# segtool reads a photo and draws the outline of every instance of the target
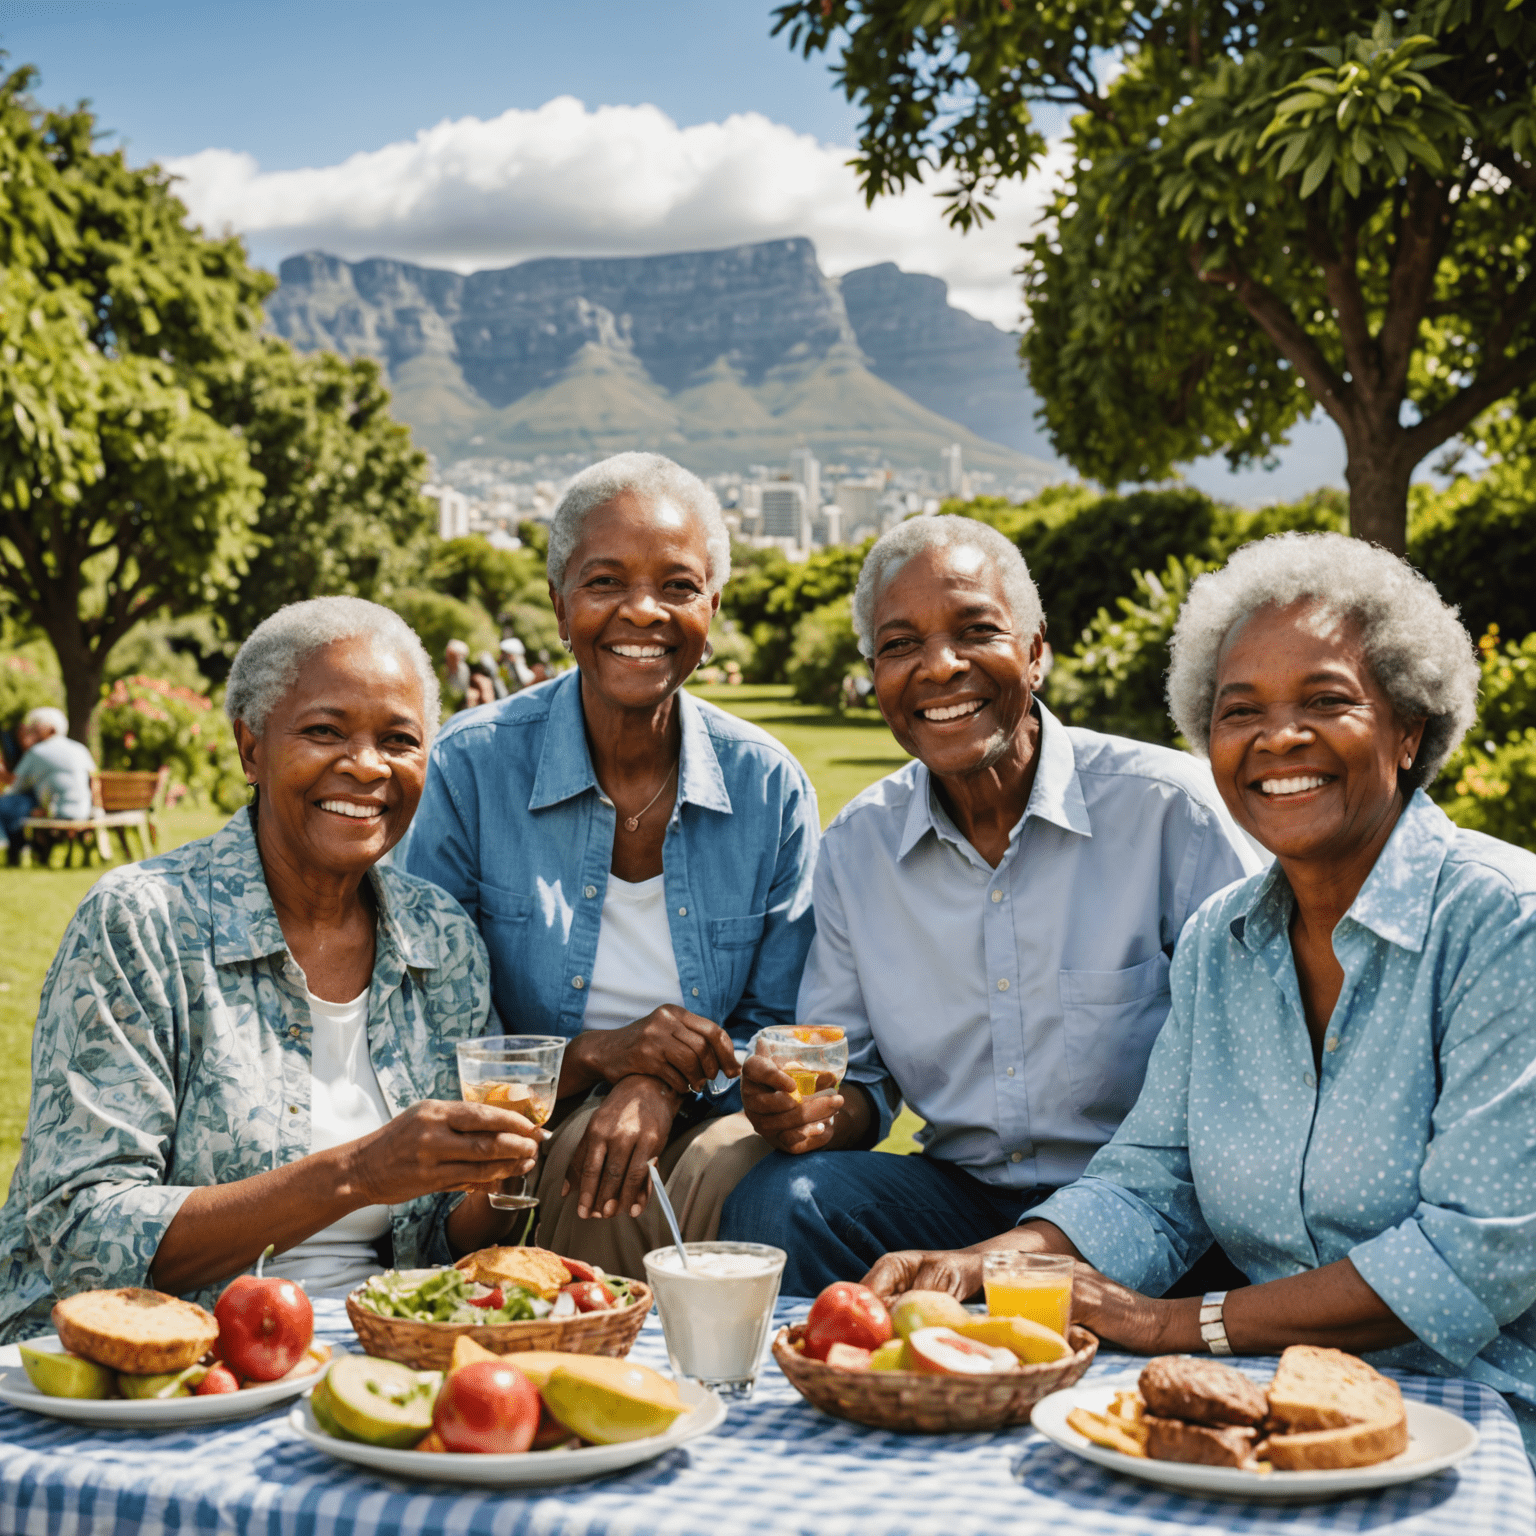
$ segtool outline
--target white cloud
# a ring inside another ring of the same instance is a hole
[[[257,259],[271,263],[298,250],[320,248],[351,259],[377,254],[463,271],[502,266],[535,256],[648,254],[711,248],[798,235],[813,239],[825,270],[834,275],[883,260],[946,279],[955,304],[1006,327],[1019,320],[1018,244],[1030,235],[1047,183],[1045,173],[1005,189],[995,204],[998,217],[981,231],[962,236],[945,225],[939,200],[923,186],[865,208],[846,147],[828,146],[753,112],[683,129],[652,105],[589,108],[562,96],[533,111],[510,110],[493,120],[447,120],[402,141],[320,168],[265,173],[251,155],[215,148],[168,162],[194,219],[210,230],[232,229],[247,236]]]

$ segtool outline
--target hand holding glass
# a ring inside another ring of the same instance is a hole
[[[553,1114],[563,1054],[567,1041],[560,1037],[518,1036],[489,1036],[459,1043],[456,1048],[462,1097],[465,1101],[488,1104],[520,1114],[536,1127],[544,1125]],[[528,1209],[539,1203],[530,1186],[533,1174],[506,1180],[501,1190],[487,1196],[494,1209]]]
[[[844,1032],[840,1027],[822,1026],[766,1027],[753,1038],[754,1051],[766,1056],[795,1082],[794,1098],[798,1102],[837,1090],[847,1070],[848,1048]]]

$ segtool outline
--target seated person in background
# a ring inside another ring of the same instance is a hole
[[[1505,1393],[1536,1450],[1536,1186],[1536,856],[1453,824],[1423,793],[1475,717],[1479,672],[1470,638],[1427,581],[1391,554],[1337,534],[1287,535],[1249,546],[1195,584],[1174,632],[1168,697],[1184,736],[1210,755],[1217,785],[1235,817],[1277,857],[1274,866],[1205,902],[1181,941],[1173,965],[1173,1004],[1135,1107],[1080,1180],[1035,1209],[1023,1225],[959,1253],[890,1253],[867,1278],[884,1295],[927,1285],[965,1297],[981,1288],[983,1254],[1013,1247],[1078,1257],[1074,1316],[1112,1345],[1135,1352],[1277,1353],[1290,1344],[1333,1345],[1409,1371],[1470,1376]],[[1214,1237],[1253,1283],[1228,1295],[1186,1300],[1153,1300]]]
[[[887,1249],[988,1238],[1081,1171],[1135,1101],[1150,1050],[1168,1009],[1169,958],[1185,920],[1205,898],[1259,863],[1221,806],[1204,765],[1173,750],[1064,726],[1037,700],[1045,617],[1020,551],[996,530],[964,517],[910,519],[881,538],[865,561],[853,603],[861,649],[870,659],[878,705],[899,743],[918,759],[858,795],[826,829],[814,881],[817,933],[799,996],[798,1022],[845,1029],[852,1063],[841,1096],[794,1103],[789,1079],[761,1057],[748,1058],[742,1089],[747,1116],[779,1152],[756,1167],[727,1203],[720,1235],[776,1243],[790,1252],[783,1290],[812,1296],[833,1279],[857,1279]],[[862,1152],[886,1135],[900,1099],[926,1120],[921,1157]]]
[[[452,712],[479,703],[478,690],[474,697],[470,698],[471,676],[469,662],[470,648],[466,642],[455,638],[446,643],[444,653],[444,666],[445,684],[442,696]]]
[[[513,1111],[459,1101],[454,1045],[493,1026],[485,950],[463,911],[435,886],[375,865],[408,824],[419,797],[438,706],[436,679],[418,640],[395,614],[355,598],[332,597],[286,607],[256,629],[234,660],[225,699],[256,800],[213,836],[103,876],[81,903],[45,982],[35,1034],[32,1095],[22,1156],[0,1219],[0,1341],[46,1333],[54,1299],[86,1289],[150,1285],[212,1306],[224,1284],[274,1242],[280,1253],[267,1272],[304,1280],[312,1294],[344,1291],[379,1269],[381,1239],[399,1266],[439,1264],[505,1236],[516,1214],[492,1210],[482,1188],[531,1168],[539,1132]]]
[[[538,1242],[559,1252],[637,1277],[644,1252],[667,1241],[663,1216],[648,1203],[648,1163],[656,1158],[689,1240],[714,1238],[721,1202],[748,1165],[769,1150],[735,1109],[736,1095],[700,1096],[706,1082],[738,1076],[733,1044],[766,1025],[789,1024],[812,930],[811,881],[820,828],[814,793],[800,764],[767,732],[685,692],[683,685],[707,654],[708,633],[730,566],[729,536],[713,493],[693,475],[658,454],[626,453],[594,465],[572,481],[552,520],[547,561],[551,598],[575,670],[452,721],[437,740],[407,867],[451,892],[477,922],[489,950],[496,1007],[509,1033],[567,1037],[553,1137],[540,1177]]]
[[[35,811],[59,819],[88,818],[93,814],[91,779],[97,769],[88,747],[68,737],[68,718],[61,709],[42,706],[27,712],[17,737],[24,750],[12,773],[0,768],[0,785],[8,786],[6,794],[0,796],[0,834],[6,841],[7,863],[13,867],[20,865],[22,823]]]

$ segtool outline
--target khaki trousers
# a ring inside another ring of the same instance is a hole
[[[560,1255],[577,1258],[627,1278],[644,1280],[643,1254],[672,1242],[665,1218],[653,1197],[637,1219],[622,1211],[609,1219],[578,1218],[576,1186],[562,1199],[560,1191],[577,1148],[600,1102],[583,1104],[559,1125],[544,1151],[538,1185],[539,1215],[534,1242]],[[673,1135],[658,1157],[658,1167],[686,1242],[716,1239],[723,1203],[746,1173],[772,1150],[771,1145],[753,1131],[744,1113],[710,1119]]]

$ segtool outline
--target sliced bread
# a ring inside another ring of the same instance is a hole
[[[1289,1432],[1309,1432],[1403,1417],[1402,1397],[1398,1385],[1358,1358],[1335,1349],[1297,1345],[1284,1350],[1268,1393],[1270,1418]]]
[[[1374,1465],[1400,1454],[1408,1448],[1409,1438],[1406,1415],[1397,1418],[1303,1433],[1271,1435],[1258,1451],[1278,1471],[1305,1471],[1338,1469]]]
[[[56,1303],[51,1316],[58,1337],[66,1350],[119,1372],[136,1375],[150,1375],[180,1371],[195,1363],[216,1344],[220,1328],[213,1315],[198,1305],[158,1291],[136,1288],[81,1292]]]

